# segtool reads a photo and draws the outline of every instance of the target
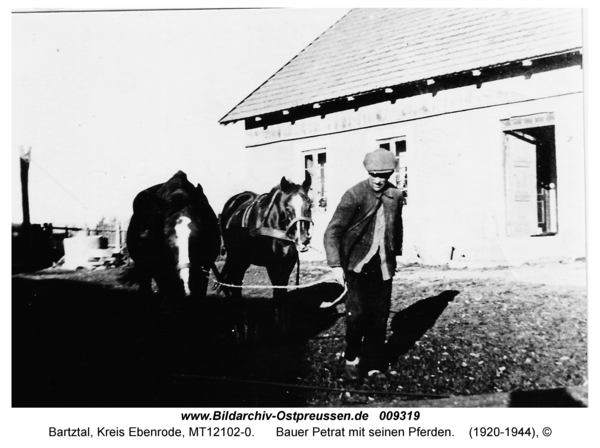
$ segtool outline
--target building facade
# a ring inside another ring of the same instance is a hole
[[[407,10],[393,10],[353,10],[220,121],[224,123],[240,121],[245,125],[247,151],[251,154],[253,176],[276,172],[298,181],[311,174],[315,228],[314,247],[322,247],[322,233],[344,191],[367,176],[361,163],[366,153],[382,146],[395,154],[400,164],[392,180],[404,192],[404,258],[435,264],[455,261],[515,264],[537,260],[585,257],[585,216],[584,92],[583,88],[581,10]],[[405,19],[408,30],[379,34],[381,23],[396,23],[400,29]],[[328,58],[339,46],[354,48],[339,56],[338,66]],[[377,28],[378,32],[371,43],[361,39]]]

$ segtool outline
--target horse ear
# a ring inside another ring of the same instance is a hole
[[[286,178],[285,176],[281,178],[280,185],[281,190],[285,192],[289,189],[291,184],[290,183]]]
[[[196,190],[200,195],[204,195],[203,189],[201,185],[197,183]]]
[[[305,175],[305,179],[303,183],[302,182],[302,187],[307,194],[308,194],[311,186],[312,181],[312,177],[310,173],[306,172]]]

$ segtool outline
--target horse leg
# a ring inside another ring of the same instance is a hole
[[[289,278],[294,265],[288,266],[285,264],[280,264],[267,267],[267,271],[271,282],[274,287],[273,293],[274,311],[275,324],[277,329],[281,336],[286,337],[288,333],[289,308],[286,300],[287,296],[287,290],[281,287],[288,286]]]
[[[151,288],[152,279],[151,275],[147,272],[139,272],[138,281],[138,286],[139,284],[138,293],[143,299],[147,299],[151,298],[152,294],[152,286]]]
[[[244,342],[248,340],[249,330],[248,316],[244,308],[244,303],[242,299],[242,291],[241,287],[227,287],[231,297],[230,301],[231,305],[233,318],[233,331],[237,342]],[[249,268],[250,264],[233,256],[229,252],[221,273],[223,283],[232,285],[241,286],[246,270]]]
[[[207,293],[209,278],[209,267],[202,266],[200,267],[195,267],[191,273],[190,278],[190,288],[192,293],[192,297],[200,299],[204,299],[207,297]]]

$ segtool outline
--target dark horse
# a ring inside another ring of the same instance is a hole
[[[139,283],[140,293],[151,294],[151,281],[154,279],[161,295],[165,297],[180,298],[186,296],[205,297],[209,272],[220,250],[220,238],[217,218],[199,184],[195,187],[189,182],[185,173],[179,171],[166,182],[149,188],[139,193],[133,201],[133,213],[127,233],[127,245],[129,253],[135,264],[133,277]]]
[[[220,218],[220,225],[226,256],[226,261],[221,273],[223,283],[241,285],[246,271],[251,264],[265,267],[271,282],[275,286],[287,286],[291,272],[298,260],[298,253],[306,251],[310,242],[311,221],[311,201],[308,196],[311,182],[309,175],[302,185],[294,184],[283,177],[280,183],[269,192],[261,195],[248,191],[235,195],[226,202]],[[275,306],[279,307],[279,301],[285,297],[286,289],[275,289],[272,293],[276,302]],[[242,293],[240,288],[230,288],[230,293],[235,298],[241,299]]]

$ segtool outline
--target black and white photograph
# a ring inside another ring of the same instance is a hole
[[[433,408],[588,408],[588,251],[586,231],[586,10],[579,8],[424,8],[399,6],[386,8],[198,8],[118,9],[16,8],[11,9],[11,340],[10,405],[13,409],[50,408],[216,408],[225,410],[307,408],[380,409],[383,413]]]

